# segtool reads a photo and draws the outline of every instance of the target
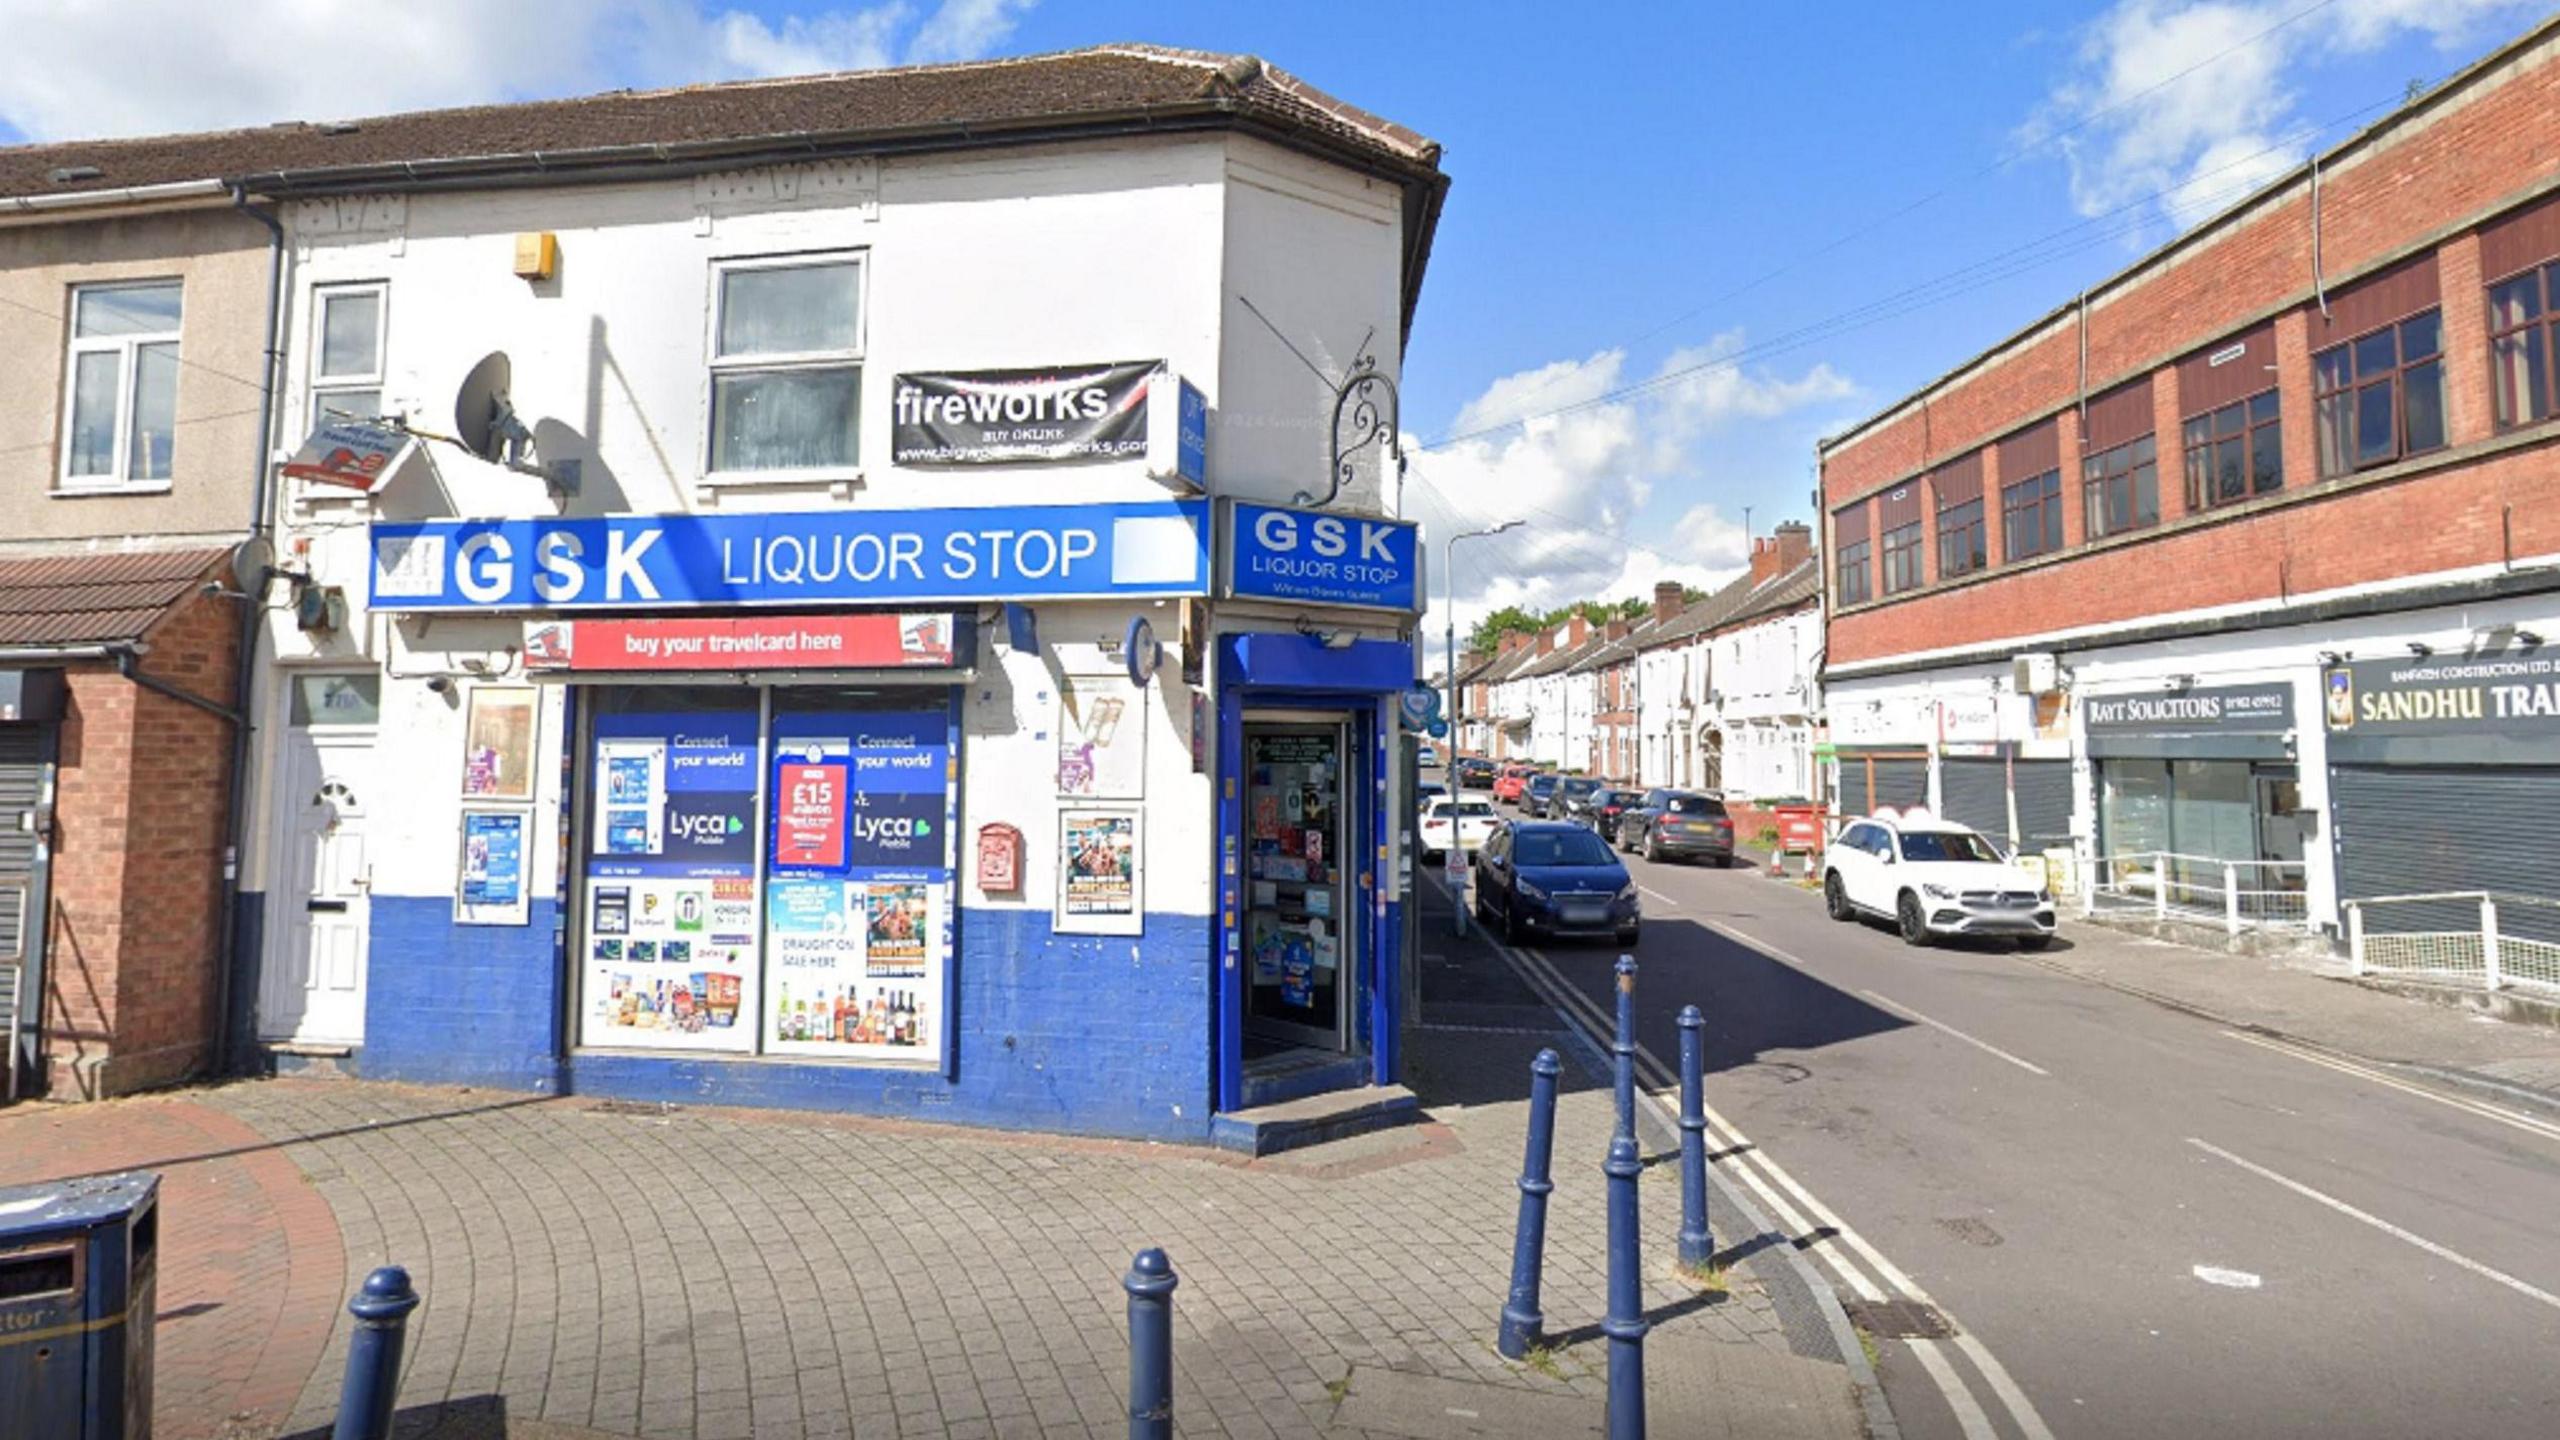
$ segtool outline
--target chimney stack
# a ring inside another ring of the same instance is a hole
[[[1802,521],[1787,521],[1775,527],[1774,536],[1779,555],[1778,571],[1782,574],[1792,570],[1810,558],[1812,551],[1812,533],[1809,525]]]
[[[1613,618],[1607,622],[1605,629],[1606,638],[1612,642],[1624,639],[1629,634],[1632,627],[1631,622],[1623,618]]]
[[[1656,620],[1669,620],[1681,612],[1685,604],[1685,588],[1677,581],[1665,580],[1657,583],[1654,592],[1653,613]]]
[[[1569,617],[1568,627],[1569,637],[1566,648],[1577,649],[1586,643],[1589,637],[1589,622],[1583,614],[1578,611]]]

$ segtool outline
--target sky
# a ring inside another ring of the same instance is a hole
[[[886,0],[871,4],[799,0],[418,0],[0,0],[0,141],[164,132],[752,76],[1013,55],[1130,40],[1253,54],[1441,142],[1452,184],[1403,367],[1401,430],[1409,455],[1408,509],[1434,537],[1431,636],[1452,612],[1462,631],[1489,608],[1646,594],[1663,577],[1708,587],[1737,573],[1753,535],[1789,518],[1811,522],[1814,442],[1888,405],[2399,104],[2532,25],[2550,0],[1967,0],[1961,4],[1544,4],[1296,0]],[[1461,545],[1445,577],[1436,536],[1512,519],[1517,530]]]

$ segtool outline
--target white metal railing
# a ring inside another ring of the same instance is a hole
[[[2140,851],[2098,856],[2089,869],[2081,898],[2084,918],[2105,915],[2220,923],[2231,936],[2253,929],[2308,930],[2309,923],[2302,862],[2249,860],[2158,851]]]
[[[2500,892],[2455,891],[2351,899],[2343,902],[2351,973],[2405,976],[2496,991],[2513,985],[2560,993],[2560,900]]]

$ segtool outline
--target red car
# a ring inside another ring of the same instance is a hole
[[[1522,765],[1506,765],[1498,772],[1491,789],[1496,800],[1516,804],[1520,799],[1529,778],[1538,772],[1535,767]]]

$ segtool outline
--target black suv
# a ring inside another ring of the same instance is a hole
[[[1495,766],[1490,760],[1478,757],[1466,757],[1458,760],[1454,767],[1454,783],[1461,789],[1490,789],[1497,772]]]

